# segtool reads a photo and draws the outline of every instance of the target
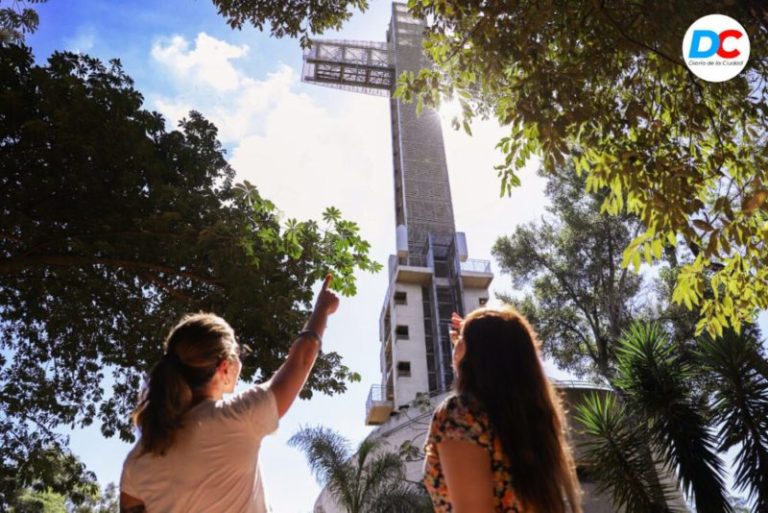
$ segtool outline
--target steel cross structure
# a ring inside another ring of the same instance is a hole
[[[396,448],[406,441],[412,443],[426,434],[420,420],[428,419],[431,411],[418,410],[413,417],[407,413],[417,393],[427,393],[433,406],[445,397],[453,379],[448,328],[452,311],[463,314],[488,302],[488,288],[493,277],[488,261],[468,260],[464,233],[456,233],[440,119],[436,111],[427,108],[417,117],[414,105],[402,103],[392,96],[397,77],[404,71],[415,72],[430,65],[422,51],[424,24],[408,15],[406,6],[395,2],[385,42],[317,41],[304,55],[303,80],[325,86],[386,97],[390,100],[397,252],[389,258],[389,282],[379,322],[381,346],[381,384],[372,385],[366,403],[366,424],[379,426],[371,436],[383,437]],[[611,392],[597,385],[569,382],[555,383],[569,405],[579,404],[586,394],[606,394]],[[584,510],[599,513],[614,511],[610,498],[600,493],[590,481],[584,481]],[[661,469],[648,469],[656,472],[662,485],[676,491],[668,506],[685,511],[685,504],[672,474]],[[324,510],[334,513],[341,510],[329,496],[327,487],[317,502]],[[408,479],[419,480],[422,472],[422,463],[408,463]],[[570,434],[576,440],[585,435],[577,429]],[[571,419],[574,425],[579,425],[578,419]]]
[[[390,52],[387,43],[324,40],[313,42],[313,46],[305,51],[302,77],[304,81],[317,83],[322,85],[380,96],[388,96],[394,85],[394,70],[390,62]]]
[[[448,328],[452,311],[465,313],[461,262],[467,258],[464,234],[456,233],[443,138],[439,116],[435,110],[426,108],[417,116],[414,104],[405,103],[392,96],[398,76],[405,71],[415,72],[430,65],[422,50],[424,23],[408,14],[405,4],[394,3],[385,42],[317,40],[304,53],[303,81],[366,94],[390,97],[393,161],[395,217],[397,229],[397,255],[390,257],[390,291],[385,299],[381,322],[381,340],[385,348],[382,354],[382,385],[391,397],[402,395],[393,392],[400,370],[395,371],[391,350],[386,349],[387,339],[394,333],[389,306],[394,286],[402,282],[402,269],[421,268],[413,273],[429,270],[429,275],[420,277],[421,290],[414,291],[422,319],[411,330],[423,331],[424,337],[421,356],[413,357],[415,366],[408,360],[409,370],[425,376],[420,391],[433,393],[448,389],[452,381],[451,350]],[[395,397],[395,409],[401,402],[401,398]]]
[[[305,51],[302,80],[321,85],[374,95],[390,97],[392,121],[393,154],[395,178],[395,202],[396,224],[407,226],[410,254],[420,254],[429,234],[453,237],[455,228],[443,139],[438,113],[431,109],[424,109],[420,116],[416,115],[415,106],[391,97],[398,76],[404,71],[417,71],[430,65],[422,53],[423,23],[410,16],[403,4],[395,3],[386,42],[370,42],[325,40],[314,41],[312,47]]]

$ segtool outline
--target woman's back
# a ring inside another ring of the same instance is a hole
[[[452,394],[443,401],[435,411],[425,446],[425,471],[424,484],[432,499],[436,513],[447,513],[452,511],[446,482],[438,451],[438,445],[449,440],[463,441],[478,445],[487,451],[490,461],[493,484],[494,511],[506,513],[524,513],[514,490],[509,463],[504,454],[500,438],[496,434],[490,424],[487,414],[479,403],[466,396]]]
[[[267,388],[253,387],[243,392],[221,401],[205,400],[192,407],[183,417],[184,427],[179,431],[172,447],[162,456],[141,452],[140,443],[130,452],[124,465],[121,480],[121,490],[130,495],[142,498],[147,510],[153,513],[220,511],[250,513],[261,513],[265,511],[264,491],[258,466],[258,454],[262,438],[278,428],[278,412],[274,396]]]
[[[329,273],[324,280],[311,315],[291,345],[286,359],[269,381],[224,400],[225,394],[234,394],[243,364],[240,358],[243,348],[238,342],[233,328],[221,317],[205,312],[185,315],[170,331],[163,344],[163,355],[151,368],[133,414],[134,423],[141,433],[139,441],[126,458],[121,478],[120,511],[136,513],[207,512],[246,513],[265,513],[266,504],[258,462],[258,455],[262,438],[277,429],[278,420],[286,413],[305,385],[319,353],[328,317],[338,309],[339,299],[330,289],[332,277]]]
[[[534,331],[525,319],[514,309],[507,307],[499,309],[483,308],[473,311],[463,320],[457,313],[452,316],[453,369],[455,374],[454,393],[436,409],[426,442],[425,483],[438,513],[516,512],[581,513],[579,486],[571,453],[567,443],[565,419],[558,394],[545,375],[539,353],[539,344]]]

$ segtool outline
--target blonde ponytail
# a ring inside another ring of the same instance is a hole
[[[141,452],[164,455],[173,444],[178,430],[183,427],[182,418],[210,382],[220,361],[236,356],[237,346],[232,328],[221,317],[206,313],[186,315],[170,332],[164,344],[165,354],[151,369],[146,386],[142,389],[137,406],[132,416],[134,423],[141,433]]]

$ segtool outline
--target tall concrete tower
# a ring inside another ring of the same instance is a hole
[[[489,261],[468,260],[466,236],[456,232],[444,145],[439,116],[435,110],[426,108],[417,116],[415,106],[392,97],[397,78],[404,71],[416,72],[429,64],[422,51],[423,23],[410,16],[404,4],[394,3],[386,42],[317,41],[305,52],[302,79],[308,82],[390,98],[397,253],[389,258],[389,283],[380,319],[381,363],[381,383],[373,386],[366,407],[366,423],[373,425],[384,423],[393,414],[410,403],[419,392],[435,395],[449,388],[453,379],[449,333],[451,312],[464,314],[485,303],[488,297],[488,287],[493,277]]]
[[[388,97],[390,101],[397,253],[388,258],[389,281],[379,321],[381,382],[372,386],[366,402],[365,423],[378,426],[369,436],[387,439],[391,451],[406,442],[417,447],[422,446],[434,407],[448,394],[453,378],[449,329],[452,311],[464,315],[488,302],[488,288],[493,278],[489,261],[469,259],[465,234],[456,231],[440,120],[436,111],[426,108],[417,116],[414,106],[392,97],[397,78],[404,71],[415,72],[430,65],[422,51],[424,23],[410,16],[404,4],[394,3],[386,42],[317,41],[305,52],[302,80],[335,88]],[[589,469],[579,466],[584,493],[583,508],[590,513],[615,513],[609,498],[597,491],[597,486],[589,479]],[[589,383],[557,382],[568,404],[578,403],[588,393],[611,393],[610,389]],[[315,512],[343,513],[328,490],[324,488],[315,505]],[[407,463],[408,480],[419,481],[423,462],[417,460]],[[655,470],[662,484],[676,490],[676,483],[669,472],[659,467]],[[688,511],[679,493],[672,505],[680,511]],[[409,406],[420,392],[430,399],[414,407]],[[576,425],[570,439],[575,443],[583,436]],[[581,458],[576,452],[577,465]]]

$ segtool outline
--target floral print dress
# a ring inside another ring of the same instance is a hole
[[[525,513],[513,491],[511,474],[505,460],[500,440],[492,430],[487,415],[477,402],[463,396],[450,395],[435,410],[425,444],[424,484],[431,497],[436,513],[449,513],[453,511],[439,457],[437,445],[446,440],[458,440],[474,443],[486,449],[490,456],[494,486],[495,513]]]

